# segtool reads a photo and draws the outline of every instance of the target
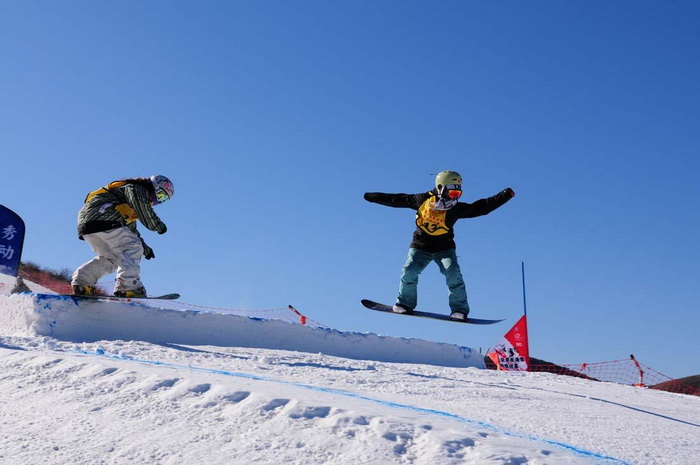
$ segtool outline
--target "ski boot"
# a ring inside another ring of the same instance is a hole
[[[146,297],[147,295],[146,290],[143,286],[137,289],[129,290],[115,290],[114,295],[118,297],[133,298]]]
[[[76,284],[72,285],[72,294],[75,295],[96,295],[97,293],[97,288],[93,286],[81,285],[74,285]]]
[[[392,307],[392,311],[395,313],[401,314],[405,314],[409,315],[413,314],[413,310],[405,307],[402,305],[398,303],[397,303]]]

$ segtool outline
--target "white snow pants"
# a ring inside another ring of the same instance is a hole
[[[122,227],[112,230],[84,235],[84,240],[89,243],[97,256],[79,267],[74,273],[72,279],[72,285],[80,285],[95,286],[98,280],[107,275],[117,271],[115,291],[137,289],[143,286],[140,279],[140,261],[143,255],[143,248],[141,240],[138,235],[126,227]]]

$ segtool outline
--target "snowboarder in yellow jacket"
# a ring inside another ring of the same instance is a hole
[[[147,293],[140,279],[140,258],[152,259],[156,255],[141,237],[136,227],[137,221],[141,222],[145,227],[160,234],[164,234],[167,230],[166,226],[154,212],[153,207],[171,198],[174,193],[173,183],[166,177],[159,174],[148,178],[137,178],[115,181],[102,188],[88,194],[78,216],[78,232],[79,238],[89,243],[97,256],[79,267],[72,276],[72,293],[78,295],[95,294],[97,281],[106,275],[117,272],[114,295],[122,297],[145,297]]]

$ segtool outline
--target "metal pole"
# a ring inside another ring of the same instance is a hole
[[[523,295],[524,315],[527,315],[526,297],[525,278],[525,267],[524,262],[525,261],[521,262],[522,279]]]

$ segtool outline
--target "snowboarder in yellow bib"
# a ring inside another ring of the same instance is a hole
[[[81,295],[95,294],[97,280],[106,275],[117,272],[114,295],[120,297],[144,297],[148,294],[140,279],[140,261],[142,257],[148,259],[156,258],[154,252],[141,237],[136,227],[138,220],[147,228],[163,235],[167,230],[166,226],[154,212],[153,207],[171,198],[174,193],[173,183],[166,177],[159,174],[148,178],[137,178],[115,181],[102,188],[88,194],[78,216],[78,232],[79,238],[89,243],[97,256],[79,267],[72,276],[72,294]]]
[[[417,287],[419,274],[433,261],[437,264],[446,281],[449,291],[449,302],[452,319],[465,320],[469,312],[466,288],[457,259],[453,228],[457,220],[464,218],[472,218],[488,214],[503,205],[516,195],[510,187],[493,196],[470,203],[459,202],[462,192],[462,177],[456,171],[442,171],[437,175],[434,189],[426,193],[412,194],[364,193],[364,199],[370,202],[397,208],[407,208],[416,210],[416,227],[405,264],[402,271],[398,297],[392,311],[399,313],[412,313],[417,304]]]

